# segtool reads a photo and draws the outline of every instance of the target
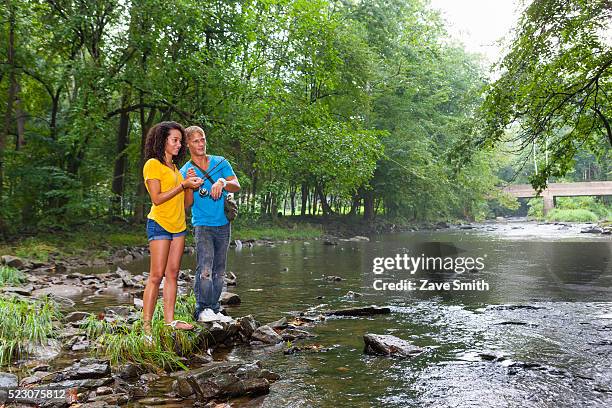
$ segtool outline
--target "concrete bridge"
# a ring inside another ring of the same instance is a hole
[[[546,190],[542,191],[541,195],[544,201],[544,216],[554,207],[554,197],[577,196],[612,196],[612,181],[599,181],[597,182],[585,182],[563,183],[550,183]],[[521,184],[519,185],[512,185],[502,188],[504,192],[516,198],[529,198],[538,196],[536,192],[530,184]]]

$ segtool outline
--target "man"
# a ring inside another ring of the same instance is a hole
[[[226,192],[235,193],[241,188],[237,178],[229,162],[222,156],[206,155],[206,139],[205,132],[200,127],[192,126],[185,129],[186,139],[191,158],[181,169],[182,176],[201,177],[204,181],[200,188],[196,190],[189,189],[185,190],[185,204],[186,208],[192,207],[192,222],[196,245],[196,256],[197,262],[194,289],[196,300],[195,318],[199,321],[211,322],[219,320],[227,321],[232,319],[219,313],[220,306],[219,300],[224,284],[226,262],[231,230],[230,223],[224,213],[224,197]]]

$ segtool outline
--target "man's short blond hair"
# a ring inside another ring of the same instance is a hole
[[[189,140],[191,139],[192,135],[197,134],[199,134],[205,137],[205,133],[203,129],[201,127],[197,126],[190,126],[185,129],[186,139]]]

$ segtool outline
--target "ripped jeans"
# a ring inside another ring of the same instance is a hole
[[[218,313],[220,307],[219,300],[221,294],[224,286],[225,270],[231,231],[230,223],[223,226],[195,226],[194,231],[196,246],[196,256],[197,264],[195,274],[194,290],[196,301],[195,319],[197,320],[199,313],[205,309],[209,308]]]

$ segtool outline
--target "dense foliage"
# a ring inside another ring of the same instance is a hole
[[[237,1],[153,0],[8,0],[0,5],[3,21],[0,31],[0,101],[4,114],[0,128],[0,224],[3,235],[26,229],[56,228],[117,218],[139,221],[146,215],[148,200],[141,177],[144,135],[153,124],[162,120],[177,120],[186,126],[197,124],[207,129],[209,152],[229,157],[244,189],[239,195],[241,212],[275,217],[278,212],[297,214],[362,214],[369,219],[381,213],[411,219],[483,216],[487,211],[485,197],[491,196],[496,179],[494,171],[499,162],[480,154],[468,165],[452,166],[446,157],[456,143],[474,132],[471,119],[478,106],[484,80],[477,61],[448,39],[439,16],[422,1],[248,0]]]
[[[500,64],[501,76],[489,87],[483,107],[484,129],[478,141],[480,145],[493,145],[505,140],[531,154],[536,168],[529,179],[536,188],[543,189],[551,178],[563,176],[584,165],[585,151],[595,156],[598,168],[603,167],[603,173],[594,179],[606,179],[610,171],[612,139],[612,23],[612,6],[609,0],[534,0],[528,4],[520,19],[509,51]],[[585,173],[591,174],[591,160]]]

